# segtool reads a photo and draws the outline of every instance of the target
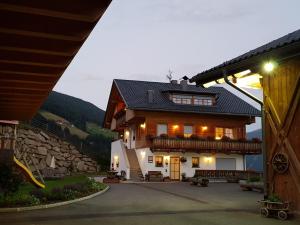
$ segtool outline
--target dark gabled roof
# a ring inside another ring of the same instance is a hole
[[[171,101],[168,97],[168,92],[183,92],[181,84],[176,84],[144,81],[126,80],[115,79],[114,82],[128,109],[141,110],[159,111],[182,112],[209,114],[222,114],[231,115],[254,116],[260,116],[260,111],[227,90],[225,88],[219,87],[201,88],[194,85],[188,85],[187,90],[186,88],[187,93],[191,93],[207,95],[207,94],[218,95],[217,104],[213,106],[186,105],[176,104]],[[154,99],[153,103],[149,103],[148,98],[148,90],[154,90]]]
[[[192,82],[198,82],[200,79],[207,82],[211,80],[217,79],[223,75],[220,73],[222,70],[232,65],[240,63],[246,61],[254,60],[250,62],[254,65],[258,63],[259,61],[254,59],[256,58],[260,60],[262,58],[258,56],[269,58],[273,58],[278,59],[289,56],[293,54],[299,54],[300,48],[300,29],[268,43],[262,46],[257,48],[237,57],[223,63],[219,65],[208,70],[202,72],[196,75],[189,80]],[[218,73],[218,76],[214,76]],[[211,76],[211,79],[208,77]]]

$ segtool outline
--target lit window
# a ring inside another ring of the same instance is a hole
[[[215,139],[219,140],[224,136],[228,137],[232,139],[233,139],[233,129],[229,128],[218,128],[218,126],[215,130]]]
[[[199,157],[192,157],[192,167],[194,168],[198,168],[199,166]]]
[[[157,136],[160,136],[162,134],[167,134],[167,124],[158,124],[157,127]]]
[[[233,129],[227,128],[225,128],[225,132],[224,135],[232,139],[233,139]]]
[[[185,125],[184,128],[184,137],[188,138],[192,136],[191,135],[193,134],[193,126],[187,125]]]
[[[223,133],[223,128],[216,127],[215,132],[215,139],[219,140],[223,137],[224,131]]]
[[[155,156],[155,166],[158,167],[163,167],[163,156]]]

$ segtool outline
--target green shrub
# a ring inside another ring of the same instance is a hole
[[[21,183],[22,183],[22,178],[20,175],[13,172],[13,168],[11,166],[5,165],[1,165],[0,168],[0,191],[5,195],[9,195],[9,194],[17,192]]]
[[[261,180],[262,179],[258,176],[254,177],[250,177],[248,180],[248,182],[260,182]]]
[[[268,196],[268,199],[266,199],[272,202],[282,202],[282,201],[279,196],[275,194],[270,194],[272,195]]]
[[[40,200],[34,196],[33,196],[26,194],[17,194],[13,195],[5,195],[7,196],[1,195],[0,198],[0,207],[8,207],[25,206],[31,206],[40,204]]]

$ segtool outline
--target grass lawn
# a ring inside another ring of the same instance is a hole
[[[53,188],[63,188],[64,185],[71,184],[81,183],[87,181],[88,179],[89,178],[84,175],[80,175],[76,176],[72,176],[64,177],[63,179],[51,180],[47,180],[45,181],[46,185],[45,189],[42,189],[46,192],[50,192]],[[15,194],[29,194],[29,192],[36,188],[35,186],[30,183],[26,183],[22,185],[21,185],[17,193]],[[105,186],[105,184],[100,184],[103,185],[103,189]]]
[[[101,183],[97,182],[93,179],[89,179],[87,176],[81,175],[73,176],[64,177],[63,179],[51,180],[46,181],[46,189],[38,189],[33,184],[27,183],[20,185],[19,189],[18,191],[5,196],[5,195],[0,194],[0,207],[7,207],[26,206],[44,204],[50,203],[70,200],[86,196],[95,193],[104,189],[108,185]]]

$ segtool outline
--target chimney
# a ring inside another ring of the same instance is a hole
[[[173,84],[178,84],[177,81],[178,80],[171,80],[170,83]]]
[[[182,90],[187,90],[188,85],[188,81],[186,80],[181,80],[180,83]]]
[[[153,103],[154,101],[154,90],[147,90],[148,102],[149,103]]]

